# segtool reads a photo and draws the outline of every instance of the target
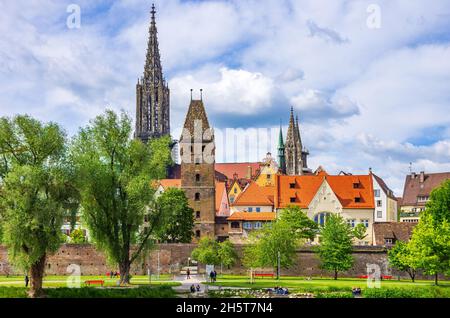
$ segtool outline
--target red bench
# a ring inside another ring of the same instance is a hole
[[[87,280],[89,281],[85,281],[85,284],[89,286],[94,285],[101,285],[103,287],[104,284],[104,280]]]
[[[392,278],[392,276],[382,276],[382,280],[383,279],[391,280]]]
[[[265,273],[257,272],[252,275],[255,277],[269,277],[274,278],[275,274],[274,276],[274,273]]]
[[[368,275],[361,275],[357,277],[360,279],[367,279],[368,277]]]

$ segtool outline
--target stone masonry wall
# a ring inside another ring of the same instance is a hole
[[[109,266],[103,253],[97,250],[91,245],[74,245],[68,244],[62,246],[56,254],[49,257],[46,266],[46,275],[69,275],[66,271],[68,266],[72,264],[81,265],[81,275],[103,275],[112,270],[119,270],[113,266]],[[133,265],[131,275],[145,275],[150,264],[151,272],[156,274],[159,265],[160,273],[179,273],[182,266],[186,266],[192,251],[196,246],[195,244],[161,244],[140,260]],[[347,272],[339,273],[340,277],[356,277],[367,273],[367,264],[375,264],[380,267],[381,275],[390,275],[408,278],[407,273],[400,273],[389,268],[385,249],[381,247],[372,247],[356,247],[354,253],[355,262],[353,268]],[[291,268],[282,270],[282,275],[315,276],[331,276],[331,273],[320,269],[318,257],[310,247],[305,247],[297,251],[297,260]],[[0,245],[0,275],[24,274],[11,267],[7,257],[7,249]],[[248,270],[239,263],[230,269],[224,268],[224,273],[246,274]],[[242,246],[236,246],[238,254],[242,255]],[[204,272],[205,266],[199,265],[200,272]],[[271,271],[273,269],[265,269]]]

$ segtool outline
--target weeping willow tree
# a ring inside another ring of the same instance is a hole
[[[6,118],[0,118],[0,216],[3,235],[3,242],[8,248],[8,252],[11,262],[17,267],[30,272],[31,284],[30,297],[38,297],[43,295],[42,283],[47,256],[58,249],[63,240],[61,228],[73,191],[70,187],[70,170],[65,159],[66,139],[64,131],[54,123],[44,124],[28,116],[18,116],[12,119]]]
[[[151,186],[155,181],[165,177],[167,168],[171,164],[170,139],[166,137],[154,140],[147,144],[132,138],[131,120],[124,112],[119,116],[112,111],[108,111],[103,115],[99,116],[86,127],[81,130],[74,140],[71,147],[70,156],[77,174],[77,187],[80,193],[82,219],[89,229],[91,237],[95,245],[107,255],[110,262],[118,265],[121,276],[121,284],[128,284],[130,280],[130,270],[132,263],[139,260],[139,256],[154,242],[154,236],[158,229],[164,224],[165,216],[161,208],[156,204],[155,189]]]

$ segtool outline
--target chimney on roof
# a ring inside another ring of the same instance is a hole
[[[411,174],[412,179],[415,179],[416,178],[416,174],[417,173],[413,172]]]
[[[252,167],[250,166],[248,166],[247,171],[247,179],[251,179],[253,174],[252,173]]]
[[[420,172],[419,181],[421,183],[423,183],[425,178],[425,172],[423,171]]]
[[[238,175],[239,174],[235,173],[233,175],[234,180],[237,180],[238,179]]]

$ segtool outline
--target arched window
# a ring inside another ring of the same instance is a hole
[[[200,201],[200,193],[195,193],[195,201]]]
[[[323,212],[315,215],[314,220],[314,221],[320,225],[324,225],[326,222],[327,217],[328,217],[332,214],[327,212]]]

